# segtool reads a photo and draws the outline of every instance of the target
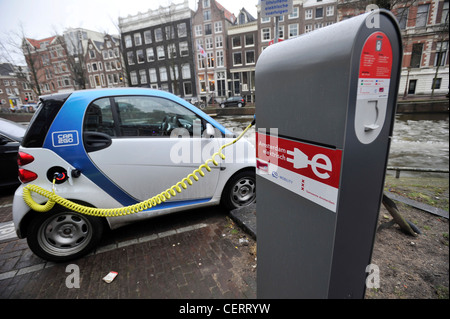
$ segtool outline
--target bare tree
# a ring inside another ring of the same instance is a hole
[[[61,47],[64,53],[67,67],[69,68],[71,78],[73,82],[78,89],[86,89],[87,80],[86,68],[84,56],[84,50],[82,40],[76,37],[66,36],[57,36],[57,42]]]
[[[436,69],[435,74],[433,79],[432,88],[431,98],[433,98],[435,89],[436,87],[438,75],[441,64],[445,64],[445,59],[446,55],[441,53],[444,51],[443,44],[446,40],[448,44],[449,24],[449,14],[447,10],[446,15],[446,16],[441,18],[442,23],[436,26],[436,30],[435,30],[438,37],[438,44],[440,52],[436,52],[438,55],[436,59]]]

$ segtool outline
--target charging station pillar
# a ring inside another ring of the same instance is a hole
[[[371,258],[393,128],[402,54],[400,30],[394,16],[386,10],[376,10],[268,47],[260,56],[256,68],[257,105],[256,110],[257,138],[257,178],[258,195],[256,207],[257,215],[258,247],[257,298],[363,298],[366,287],[365,283]]]

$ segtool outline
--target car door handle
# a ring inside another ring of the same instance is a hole
[[[83,140],[84,146],[87,152],[92,152],[107,148],[108,147],[112,144],[112,140],[110,136],[104,133],[98,132],[84,132],[83,136]]]

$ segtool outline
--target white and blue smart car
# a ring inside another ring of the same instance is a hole
[[[55,194],[85,206],[101,208],[125,207],[143,201],[171,187],[196,169],[224,144],[233,140],[234,135],[206,114],[182,99],[163,91],[133,88],[118,89],[88,90],[57,94],[41,97],[40,105],[31,122],[19,150],[19,177],[23,183],[14,194],[13,217],[18,238],[26,238],[29,246],[35,254],[44,259],[54,261],[65,261],[83,256],[97,245],[105,227],[114,229],[129,223],[165,214],[204,206],[222,204],[230,209],[251,204],[255,201],[255,148],[244,138],[224,150],[225,160],[219,160],[219,166],[210,165],[211,170],[181,193],[159,205],[138,213],[117,217],[94,217],[74,212],[57,205],[47,213],[34,212],[23,200],[23,187],[32,184],[51,190],[55,180]],[[33,199],[40,204],[46,202],[47,198],[33,193]]]

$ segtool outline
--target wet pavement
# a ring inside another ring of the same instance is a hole
[[[252,236],[242,230],[226,211],[219,207],[212,207],[188,211],[160,217],[131,225],[106,233],[101,244],[93,253],[82,258],[64,263],[47,262],[35,256],[28,247],[25,239],[19,239],[7,232],[10,221],[12,196],[0,196],[0,299],[62,299],[66,298],[107,299],[185,299],[189,298],[202,299],[256,299],[256,245]],[[119,274],[110,284],[102,280],[111,270]]]

